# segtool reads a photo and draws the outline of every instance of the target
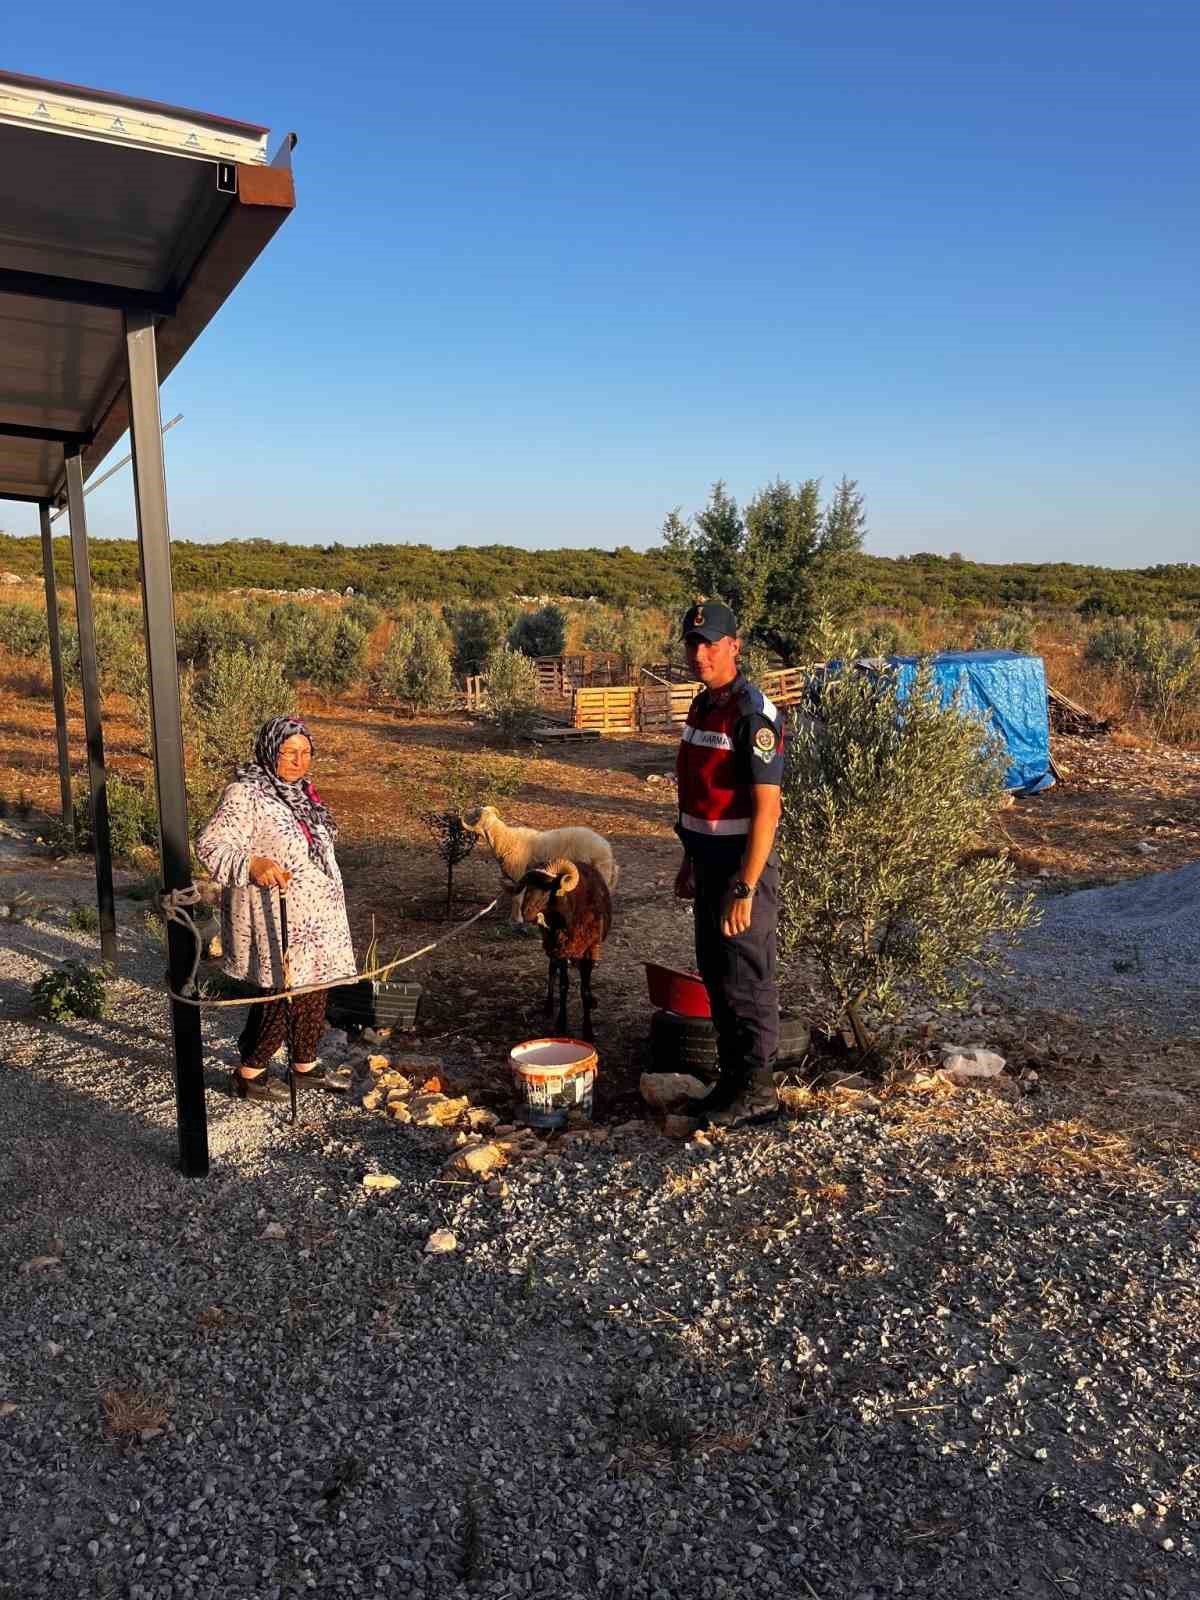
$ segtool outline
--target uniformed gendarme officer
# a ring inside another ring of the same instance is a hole
[[[776,971],[778,859],[773,846],[781,812],[784,722],[774,703],[740,673],[736,616],[719,602],[694,605],[681,619],[690,670],[705,687],[690,706],[676,760],[680,815],[677,829],[686,854],[676,879],[676,894],[694,900],[697,965],[709,996],[718,1040],[719,1080],[706,1097],[688,1102],[689,1113],[726,1126],[770,1121],[779,1111],[773,1075],[779,1032],[779,1004]]]

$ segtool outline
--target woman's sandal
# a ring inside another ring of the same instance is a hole
[[[271,1077],[265,1068],[253,1078],[247,1078],[240,1069],[235,1069],[233,1076],[233,1092],[238,1099],[273,1104],[288,1104],[290,1100],[288,1089],[279,1079]]]
[[[337,1091],[341,1086],[333,1081],[323,1063],[317,1061],[310,1063],[293,1064],[292,1070],[299,1085],[333,1091]]]

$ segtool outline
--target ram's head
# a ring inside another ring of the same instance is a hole
[[[568,895],[578,886],[580,875],[578,865],[566,859],[558,859],[541,866],[530,868],[516,887],[523,895],[521,909],[523,921],[546,927],[546,914],[553,899]]]

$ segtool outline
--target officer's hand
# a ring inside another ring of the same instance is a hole
[[[674,891],[676,897],[687,900],[694,899],[695,895],[695,882],[693,865],[689,857],[685,855],[676,876]]]
[[[731,893],[726,896],[722,912],[721,930],[725,937],[735,937],[749,930],[751,923],[753,896],[738,898]]]

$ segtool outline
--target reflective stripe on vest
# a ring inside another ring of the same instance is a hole
[[[729,751],[734,749],[732,738],[727,734],[716,731],[698,728],[690,724],[685,724],[681,737],[683,743],[691,743],[710,748]]]
[[[750,832],[751,818],[725,818],[713,819],[703,818],[687,813],[681,813],[680,824],[686,830],[713,835],[744,835]]]

